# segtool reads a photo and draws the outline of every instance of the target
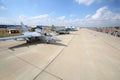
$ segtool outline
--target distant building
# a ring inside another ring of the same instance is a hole
[[[7,33],[8,32],[10,34],[18,33],[22,33],[22,29],[21,25],[0,25],[0,28],[2,31]],[[4,30],[6,31],[3,31]]]
[[[49,26],[37,25],[36,28],[38,28],[44,31],[44,32],[51,33],[52,29],[52,28],[53,27]]]
[[[19,33],[21,32],[17,29],[8,29],[8,33],[11,34]]]

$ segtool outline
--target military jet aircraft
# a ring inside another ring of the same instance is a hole
[[[30,32],[26,26],[21,22],[21,25],[23,29],[23,31],[22,35],[18,36],[14,36],[8,37],[0,38],[0,41],[11,40],[11,39],[16,40],[21,38],[26,40],[27,44],[28,43],[36,41],[41,41],[41,40],[46,42],[47,43],[53,43],[58,41],[62,41],[60,39],[54,36],[50,35],[48,35],[45,33],[44,32],[42,29],[38,28],[36,28],[34,32]]]
[[[70,34],[70,30],[66,29],[61,29],[63,30],[57,30],[56,33],[61,34]]]

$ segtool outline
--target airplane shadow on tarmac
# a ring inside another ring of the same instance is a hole
[[[24,47],[28,47],[34,45],[43,44],[52,45],[63,46],[67,46],[67,45],[60,43],[52,43],[48,44],[44,42],[33,42],[31,43],[25,43],[16,45],[8,48],[9,49],[13,51],[15,51],[13,50],[19,48]]]
[[[66,44],[58,43],[52,43],[51,45],[63,46],[67,47],[67,45]]]

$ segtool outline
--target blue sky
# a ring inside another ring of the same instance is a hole
[[[33,25],[41,24],[46,25],[50,25],[55,24],[53,25],[58,25],[71,26],[69,25],[76,26],[94,27],[97,26],[120,26],[120,4],[120,0],[0,0],[0,23],[17,24],[21,21],[22,21],[26,24]]]

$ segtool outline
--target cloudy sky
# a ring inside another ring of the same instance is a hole
[[[31,25],[55,25],[72,26],[91,27],[95,27],[112,26],[120,26],[120,0],[0,0],[0,24],[18,24],[22,21],[24,24]]]

